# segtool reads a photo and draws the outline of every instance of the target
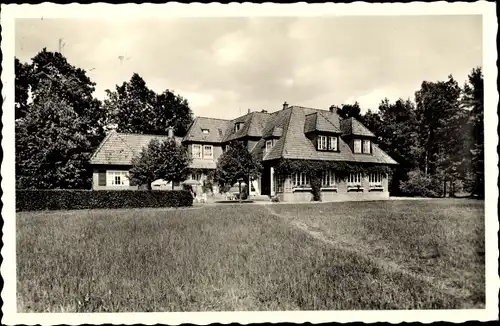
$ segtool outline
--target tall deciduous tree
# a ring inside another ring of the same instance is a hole
[[[406,180],[408,172],[414,169],[417,165],[418,159],[420,155],[418,128],[414,104],[409,100],[398,99],[395,103],[390,103],[388,99],[384,99],[380,104],[377,112],[368,111],[362,118],[364,124],[377,135],[378,145],[399,163],[395,169],[392,178],[390,186],[391,193],[396,194],[400,191],[399,187],[401,182]]]
[[[94,83],[88,78],[83,70],[73,66],[59,53],[48,52],[44,49],[32,59],[32,64],[17,63],[18,80],[24,81],[17,85],[16,108],[22,108],[16,120],[16,184],[18,188],[40,188],[44,189],[63,188],[90,188],[91,176],[87,168],[89,156],[104,136],[104,113],[101,109],[98,101],[92,97]],[[32,93],[31,101],[28,100],[27,91]]]
[[[237,182],[241,178],[247,181],[250,178],[255,178],[261,174],[262,166],[258,160],[249,152],[243,142],[239,141],[232,141],[229,145],[227,150],[219,157],[215,174],[215,180],[223,187],[229,186]]]
[[[117,124],[117,131],[124,132],[150,134],[165,135],[169,126],[173,127],[176,134],[182,136],[186,133],[188,128],[192,121],[192,113],[187,100],[169,90],[165,90],[162,94],[156,94],[153,90],[149,89],[142,77],[135,73],[128,82],[116,87],[115,91],[107,90],[107,98],[103,103],[109,113],[110,122]]]
[[[430,82],[424,81],[421,86],[420,90],[416,92],[415,97],[417,108],[417,115],[420,127],[420,137],[423,150],[423,154],[421,158],[421,166],[425,174],[440,175],[446,179],[446,171],[445,167],[450,164],[450,156],[455,152],[455,140],[461,130],[457,130],[455,125],[449,123],[458,113],[459,109],[459,101],[461,90],[454,78],[450,75],[447,81]]]
[[[29,95],[32,73],[32,66],[27,63],[20,63],[19,59],[15,58],[15,118],[18,119],[24,117],[28,108],[28,103]]]
[[[353,103],[355,104],[344,104],[339,107],[339,106],[332,105],[330,108],[331,109],[339,115],[342,119],[353,117],[357,119],[361,119],[361,110],[358,102]]]
[[[130,171],[130,180],[139,185],[143,185],[149,190],[151,190],[151,183],[156,180],[161,179],[171,182],[173,188],[173,182],[185,180],[189,171],[188,167],[191,161],[185,148],[179,144],[172,138],[162,141],[154,138],[141,152],[138,156],[133,158],[132,162],[133,166]]]
[[[484,197],[484,139],[484,84],[482,70],[479,66],[478,68],[474,68],[468,77],[468,82],[465,83],[463,90],[462,106],[470,111],[468,115],[469,119],[468,125],[469,124],[471,132],[471,140],[468,146],[468,151],[471,155],[471,171],[474,176],[473,192],[479,196]]]

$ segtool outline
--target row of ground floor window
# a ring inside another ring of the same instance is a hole
[[[353,199],[359,200],[384,199],[389,197],[388,188],[388,179],[386,174],[380,173],[372,173],[365,176],[360,173],[353,173],[344,178],[340,178],[336,176],[334,171],[325,171],[322,176],[321,181],[321,185],[322,201],[348,200]],[[247,180],[249,184],[250,195],[261,195],[276,196],[283,201],[308,201],[311,195],[310,179],[306,173],[296,173],[285,176],[277,175],[272,167],[266,168],[261,176],[252,180]],[[138,187],[130,183],[128,169],[94,169],[93,189],[97,190],[102,189],[137,189]],[[172,184],[171,182],[162,181],[160,182],[154,182],[152,188],[161,190],[182,189],[182,185],[177,182]],[[208,171],[205,173],[201,172],[189,175],[188,179],[198,180],[202,184],[207,179]],[[212,189],[215,194],[220,193],[218,188],[215,184]],[[202,187],[200,186],[198,190],[201,191]]]

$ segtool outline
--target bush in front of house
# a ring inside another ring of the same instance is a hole
[[[438,180],[433,177],[426,175],[419,170],[415,170],[408,173],[408,180],[401,182],[400,187],[403,194],[409,196],[436,197],[441,197],[441,186]]]
[[[102,190],[98,191],[80,190],[16,190],[16,211],[58,210],[85,209],[104,209],[127,208],[141,208],[179,207],[192,206],[193,198],[189,191],[184,190],[166,191],[117,190]]]

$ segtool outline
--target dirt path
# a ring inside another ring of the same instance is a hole
[[[334,248],[364,257],[374,263],[375,265],[384,270],[393,273],[399,273],[424,282],[428,283],[438,291],[452,296],[458,298],[466,300],[471,294],[468,290],[454,287],[442,280],[432,277],[414,273],[402,267],[395,262],[371,256],[365,254],[371,250],[365,247],[361,247],[358,245],[354,246],[334,240],[323,233],[301,221],[296,220],[294,217],[277,213],[268,205],[263,206],[269,213],[285,220],[296,228],[318,240],[329,245]]]

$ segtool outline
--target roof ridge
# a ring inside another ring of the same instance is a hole
[[[168,135],[158,134],[150,134],[140,133],[122,132],[116,132],[117,135],[124,135],[141,136],[146,136],[163,137],[168,137]],[[174,136],[174,137],[179,138],[184,138],[179,136]]]
[[[207,119],[217,120],[229,122],[235,119],[229,120],[227,119],[215,118],[203,116],[198,116],[194,119],[202,118]]]

